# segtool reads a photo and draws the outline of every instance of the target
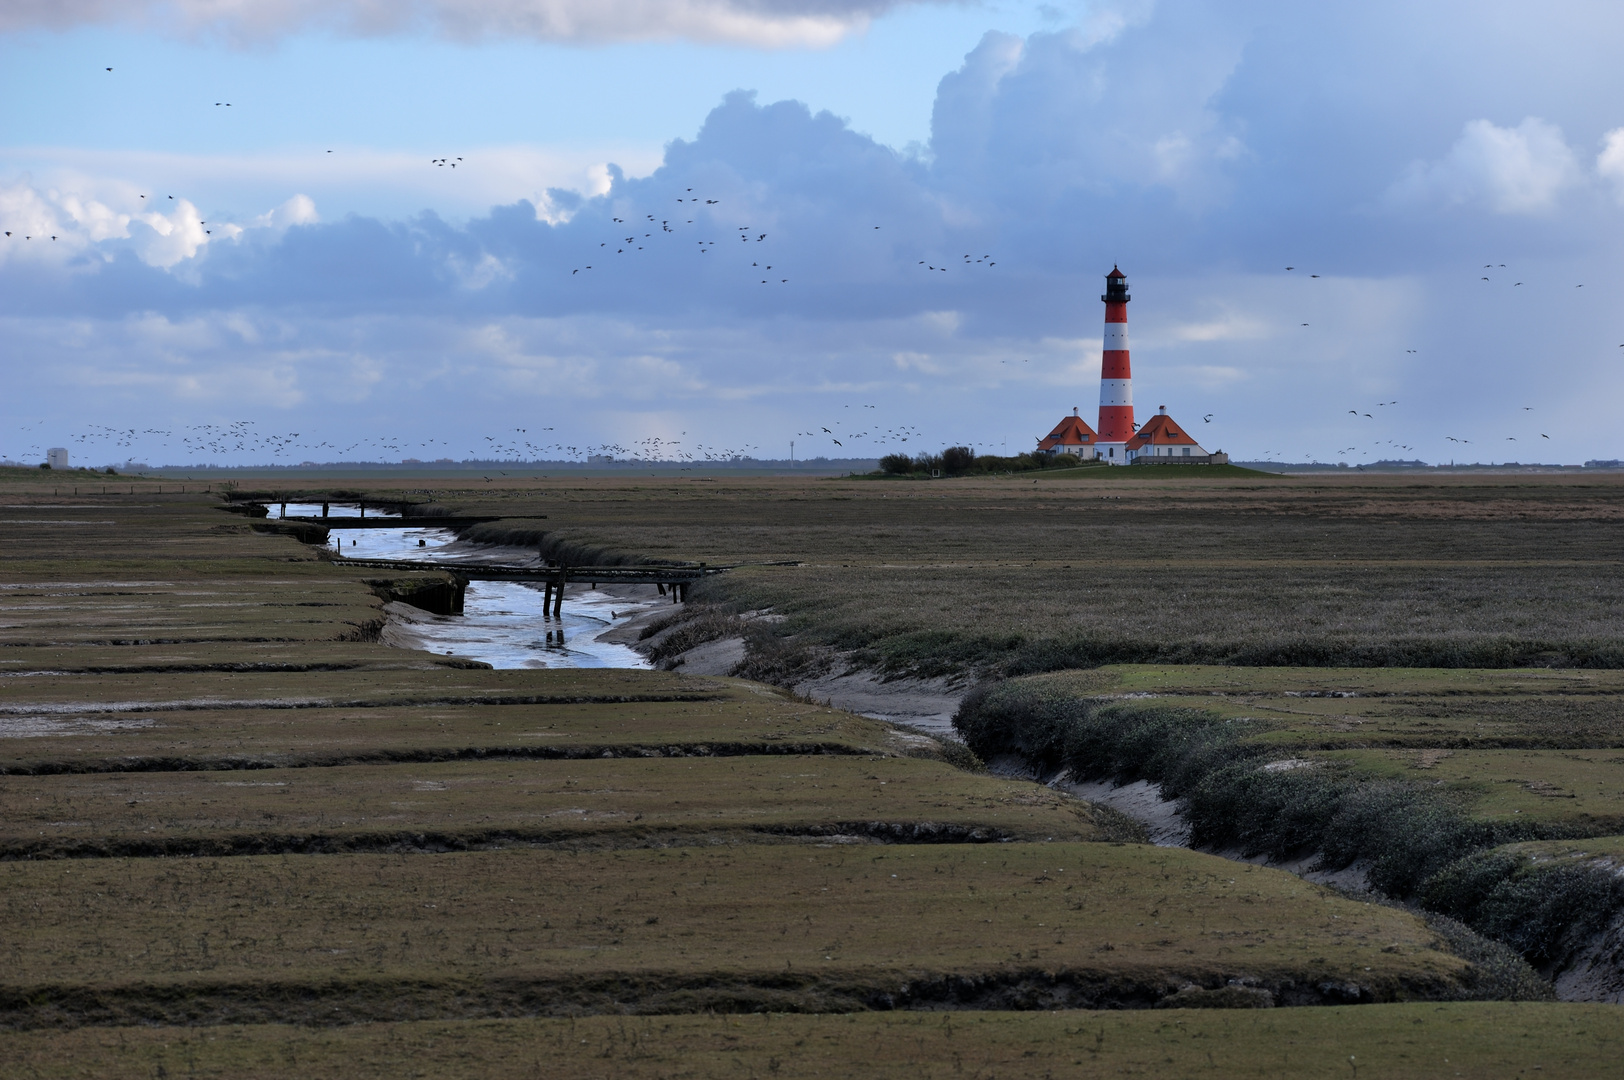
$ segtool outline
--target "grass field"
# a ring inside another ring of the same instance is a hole
[[[1567,827],[1587,836],[1624,832],[1624,754],[1616,750],[1582,751],[1420,749],[1403,751],[1383,750],[1337,751],[1310,758],[1348,767],[1365,776],[1413,780],[1434,784],[1459,799],[1472,817],[1496,822],[1527,821],[1543,826]]]
[[[1434,1075],[1443,1057],[1477,1075],[1585,1075],[1608,1050],[1608,1011],[1443,1000],[1530,993],[1531,974],[1470,935],[1401,909],[1346,898],[1279,871],[1121,840],[1123,822],[1037,785],[951,768],[938,742],[744,681],[628,671],[496,671],[377,644],[383,602],[360,574],[169,482],[66,486],[29,474],[0,483],[0,968],[0,1058],[32,1075],[439,1075],[777,1075],[1243,1073]],[[395,495],[509,520],[487,528],[610,559],[803,563],[733,570],[689,610],[773,607],[786,672],[808,654],[970,679],[1107,659],[1158,663],[1048,676],[1065,697],[1109,695],[1125,708],[1199,708],[1240,733],[1246,754],[1324,758],[1323,771],[1406,785],[1411,773],[1493,821],[1575,809],[1603,821],[1623,655],[1616,614],[1622,580],[1606,543],[1624,512],[1624,487],[1612,480],[1253,478],[1079,474],[952,481],[553,479],[434,491],[405,478]],[[1320,1007],[1237,1014],[1174,1008],[1272,1004]],[[749,1010],[842,1012],[837,1016],[728,1017]],[[1273,667],[1171,665],[1171,660],[1247,660]],[[1442,669],[1369,667],[1420,657]],[[1162,1006],[1107,1015],[1082,1006]],[[1582,671],[1512,667],[1561,661]]]
[[[367,1024],[330,1028],[261,1025],[181,1029],[127,1028],[29,1032],[6,1037],[18,1074],[50,1080],[93,1074],[110,1077],[193,1076],[256,1080],[289,1076],[369,1080],[456,1075],[525,1080],[541,1075],[568,1080],[728,1076],[802,1078],[855,1076],[917,1080],[1004,1076],[1073,1077],[1159,1076],[1348,1078],[1358,1074],[1400,1080],[1461,1076],[1498,1080],[1533,1077],[1605,1077],[1616,1067],[1619,1037],[1614,1007],[1530,1004],[1432,1004],[1428,1003],[1263,1011],[872,1013],[837,1016],[676,1016]]]
[[[517,844],[624,847],[822,837],[947,841],[1137,839],[1132,829],[1085,804],[1032,784],[966,773],[940,762],[908,758],[817,756],[715,758],[478,762],[230,771],[55,775],[0,778],[0,859],[95,854],[223,854],[282,851],[410,850]]]
[[[770,607],[789,618],[779,629],[810,643],[850,650],[888,670],[950,675],[966,668],[1007,673],[1129,661],[1401,666],[1624,665],[1618,623],[1624,580],[1609,537],[1624,512],[1624,482],[1612,476],[1427,478],[1357,476],[1208,479],[1196,471],[1157,475],[1072,470],[1046,475],[928,482],[771,479],[696,483],[666,480],[540,481],[483,493],[441,492],[434,496],[460,510],[525,517],[547,512],[552,537],[586,548],[710,562],[801,560],[802,566],[745,568],[707,586],[705,599],[739,609]]]
[[[425,693],[418,703],[392,701],[369,671],[351,689],[352,699],[337,708],[256,697],[242,699],[242,708],[225,708],[218,697],[137,697],[105,701],[9,702],[0,718],[0,773],[19,773],[328,766],[369,762],[645,755],[932,752],[933,742],[848,713],[791,701],[764,688],[745,685],[730,695],[711,680],[706,692],[683,695],[694,683],[669,682],[663,695],[655,682],[640,682],[641,693],[618,693],[607,679],[599,701],[576,680],[556,680],[551,672],[525,672],[523,681],[494,679],[483,695],[462,688],[449,699]],[[509,702],[498,705],[463,705],[470,697]],[[137,694],[150,688],[124,685]]]
[[[0,911],[10,926],[28,918],[32,933],[7,943],[0,986],[12,1024],[50,1023],[82,987],[93,988],[106,1019],[333,1020],[404,1018],[528,1002],[530,1011],[689,1011],[718,1006],[820,1011],[890,1005],[1146,1005],[1191,984],[1221,994],[1239,984],[1260,1002],[1292,1004],[1469,997],[1473,977],[1465,961],[1438,948],[1438,937],[1406,912],[1344,899],[1285,873],[1175,849],[1056,842],[1052,844],[792,847],[780,845],[589,853],[522,850],[409,857],[382,855],[32,861],[0,863]]]

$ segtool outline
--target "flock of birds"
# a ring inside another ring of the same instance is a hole
[[[829,421],[835,425],[833,429],[823,424],[815,425],[811,430],[795,432],[796,438],[828,436],[828,441],[844,449],[841,436],[855,441],[867,438],[881,440],[886,445],[907,443],[910,438],[918,439],[922,434],[919,428],[906,424],[884,427],[867,419],[860,423],[852,424],[839,416]],[[860,410],[877,410],[878,406],[871,404],[860,404]],[[850,429],[862,426],[860,431]],[[852,408],[848,403],[843,409]]]
[[[1403,452],[1415,453],[1416,446],[1394,439],[1377,439],[1365,444],[1346,447],[1335,452],[1342,457],[1361,456],[1367,459],[1363,464],[1379,464],[1392,458],[1372,459],[1376,453]],[[1378,415],[1358,408],[1347,409],[1347,414],[1359,419],[1378,420]],[[1473,440],[1460,436],[1444,435],[1444,439],[1449,443],[1462,447],[1473,444]],[[1542,432],[1525,432],[1525,441],[1533,442],[1533,435],[1550,442],[1551,436]],[[1495,442],[1519,442],[1518,436],[1512,435],[1495,436]],[[1277,460],[1281,452],[1272,449],[1264,451],[1264,460]],[[1490,270],[1509,269],[1507,264],[1486,264],[1481,268]],[[1400,404],[1397,400],[1376,402],[1376,409]],[[1419,355],[1419,349],[1408,348],[1403,351],[1407,355]],[[1305,462],[1312,462],[1318,459],[1309,451],[1305,456]],[[1480,282],[1491,282],[1496,279],[1479,274]],[[1533,412],[1532,406],[1521,406],[1521,412]],[[1521,287],[1525,282],[1515,280],[1510,287]],[[1294,266],[1285,266],[1286,272],[1295,272],[1298,268]],[[1321,274],[1307,274],[1309,279],[1319,279]],[[1300,326],[1309,327],[1309,322],[1303,322]],[[1574,288],[1584,288],[1582,282]],[[1477,445],[1484,445],[1480,439]],[[1210,421],[1210,415],[1204,419]]]
[[[684,187],[680,194],[668,193],[677,205],[677,217],[664,217],[641,208],[631,212],[631,217],[612,216],[609,223],[624,227],[608,238],[599,241],[597,251],[584,256],[593,260],[570,268],[569,277],[576,278],[585,271],[589,276],[623,261],[622,255],[636,259],[639,252],[668,249],[675,240],[691,241],[698,256],[707,256],[733,246],[732,240],[746,246],[735,250],[741,255],[753,253],[746,277],[760,285],[789,285],[792,278],[778,275],[787,273],[779,256],[777,262],[770,262],[772,247],[759,251],[752,246],[766,243],[771,234],[749,225],[721,225],[716,219],[720,212],[710,209],[722,205],[722,200],[703,193],[696,195],[692,187]],[[989,268],[997,264],[990,252],[979,257],[966,252],[960,264],[967,269]],[[916,264],[930,272],[947,272],[947,265],[938,266],[930,259],[919,259]],[[719,249],[715,236],[722,235],[728,240]],[[871,225],[867,231],[881,231],[882,225]],[[743,258],[736,259],[742,275]],[[691,234],[686,226],[698,226]]]
[[[441,455],[427,463],[444,464],[458,461],[532,463],[547,460],[619,460],[709,462],[740,460],[761,449],[753,444],[726,446],[651,437],[630,442],[583,445],[544,441],[552,427],[508,429],[499,434],[479,436],[474,446],[463,448],[451,440],[433,438],[421,441],[384,437],[359,438],[346,445],[326,440],[304,440],[299,432],[264,431],[253,421],[243,420],[224,424],[188,425],[175,430],[124,428],[93,425],[69,438],[80,454],[105,454],[109,451],[131,452],[138,446],[144,455],[159,450],[176,451],[190,463],[205,464],[232,457],[292,464],[308,465],[400,460],[406,463],[425,463],[424,457],[400,455]],[[17,435],[38,434],[44,420],[17,427]],[[41,446],[29,446],[28,453],[44,453]],[[542,442],[528,439],[533,431]],[[465,456],[459,459],[448,456],[459,452]],[[308,460],[312,455],[324,458],[320,461]]]

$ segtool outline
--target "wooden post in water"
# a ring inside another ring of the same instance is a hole
[[[551,580],[544,582],[544,599],[543,610],[544,620],[551,619],[551,608],[553,596],[553,584]]]
[[[323,501],[322,506],[322,512],[321,516],[325,519],[329,516],[329,504],[327,501]]]
[[[556,593],[554,599],[554,616],[555,620],[561,620],[561,610],[566,578],[566,566],[560,561],[558,572]]]

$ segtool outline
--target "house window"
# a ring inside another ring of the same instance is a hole
[[[1183,456],[1191,456],[1192,452],[1190,447],[1185,447],[1183,450]]]

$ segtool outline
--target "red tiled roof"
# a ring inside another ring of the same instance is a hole
[[[1041,440],[1038,445],[1039,451],[1048,451],[1060,446],[1092,445],[1097,439],[1096,432],[1077,415],[1070,415],[1063,418],[1048,436]]]
[[[1126,443],[1128,449],[1135,450],[1147,445],[1172,445],[1195,446],[1199,444],[1165,413],[1158,413],[1140,427],[1131,439]]]

